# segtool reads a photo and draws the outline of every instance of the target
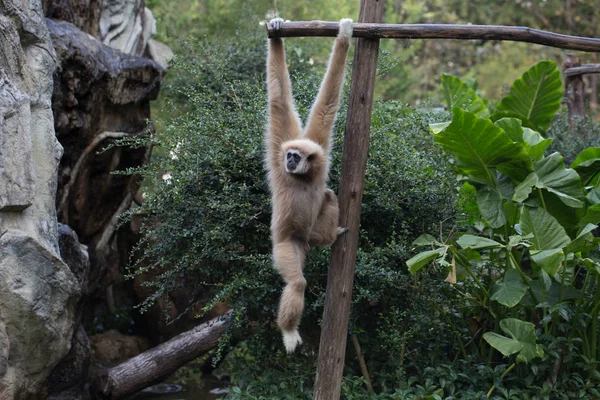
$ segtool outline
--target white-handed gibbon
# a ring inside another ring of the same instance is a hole
[[[289,354],[302,342],[298,328],[304,305],[304,294],[306,283],[303,273],[303,266],[307,252],[311,247],[331,245],[346,229],[338,226],[339,209],[336,195],[326,187],[330,162],[330,143],[344,79],[347,56],[352,34],[352,19],[342,19],[324,78],[304,130],[295,108],[285,54],[283,40],[279,38],[270,38],[267,61],[268,121],[266,140],[266,165],[272,197],[272,210],[271,231],[273,246],[273,262],[286,284],[281,297],[278,315],[278,324],[282,331],[285,348]],[[269,21],[275,31],[281,29],[284,20],[279,18]]]

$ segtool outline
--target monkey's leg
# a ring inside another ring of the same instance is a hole
[[[291,239],[274,245],[273,251],[274,263],[279,272],[286,284],[281,297],[278,316],[278,324],[282,330],[284,344],[288,353],[292,353],[299,344],[303,343],[298,332],[298,327],[304,306],[304,293],[306,286],[306,281],[302,273],[302,269],[309,246]]]
[[[309,243],[311,247],[322,246],[327,246],[333,244],[339,235],[345,233],[347,229],[338,226],[339,214],[339,208],[336,196],[332,190],[326,189],[325,195],[322,206],[310,236]]]

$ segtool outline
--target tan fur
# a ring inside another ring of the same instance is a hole
[[[267,63],[268,109],[268,126],[266,138],[266,164],[271,191],[273,211],[271,225],[274,264],[286,284],[282,294],[279,309],[278,324],[282,330],[287,351],[292,352],[301,341],[297,331],[304,305],[304,294],[306,283],[302,271],[306,255],[310,247],[331,245],[344,230],[338,226],[339,209],[336,196],[326,185],[329,171],[332,130],[338,108],[344,78],[346,61],[352,33],[352,20],[341,20],[340,31],[335,41],[327,70],[304,131],[294,106],[290,81],[285,58],[283,40],[279,38],[270,39]],[[279,19],[270,22],[273,27],[280,26],[283,21]],[[294,156],[300,160],[297,165],[288,159]]]

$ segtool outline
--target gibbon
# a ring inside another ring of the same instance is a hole
[[[331,245],[346,229],[338,226],[339,209],[336,194],[326,187],[330,164],[330,143],[344,79],[346,60],[352,34],[352,19],[342,19],[325,75],[304,130],[294,105],[289,75],[286,63],[283,39],[273,38],[269,40],[267,63],[268,121],[266,139],[266,166],[272,198],[272,212],[271,229],[274,265],[286,283],[280,301],[277,322],[282,331],[286,352],[291,353],[302,343],[298,328],[304,305],[304,293],[307,283],[303,275],[303,266],[307,252],[311,247]],[[274,30],[282,29],[283,20],[279,18],[269,21]]]

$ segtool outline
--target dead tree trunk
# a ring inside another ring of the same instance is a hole
[[[328,278],[314,394],[314,400],[339,400],[347,339],[349,315],[360,224],[360,216],[366,166],[369,147],[370,122],[379,46],[379,39],[361,39],[356,40],[343,154],[343,163],[338,197],[340,208],[340,224],[350,230],[339,238],[333,246]],[[359,22],[381,22],[383,17],[384,0],[362,0],[359,18]]]
[[[574,68],[580,67],[580,63],[579,58],[569,53],[563,62],[562,66],[565,73],[565,95],[568,108],[569,130],[573,131],[575,123],[575,117],[583,118],[585,116],[584,87],[583,79],[581,74],[571,75],[567,74],[567,70]]]
[[[231,317],[231,310],[222,316],[200,325],[193,329],[176,336],[168,341],[157,346],[113,368],[103,371],[92,379],[91,390],[93,398],[102,399],[118,399],[128,396],[162,380],[172,374],[175,370],[199,356],[216,347],[219,339],[224,332]]]

